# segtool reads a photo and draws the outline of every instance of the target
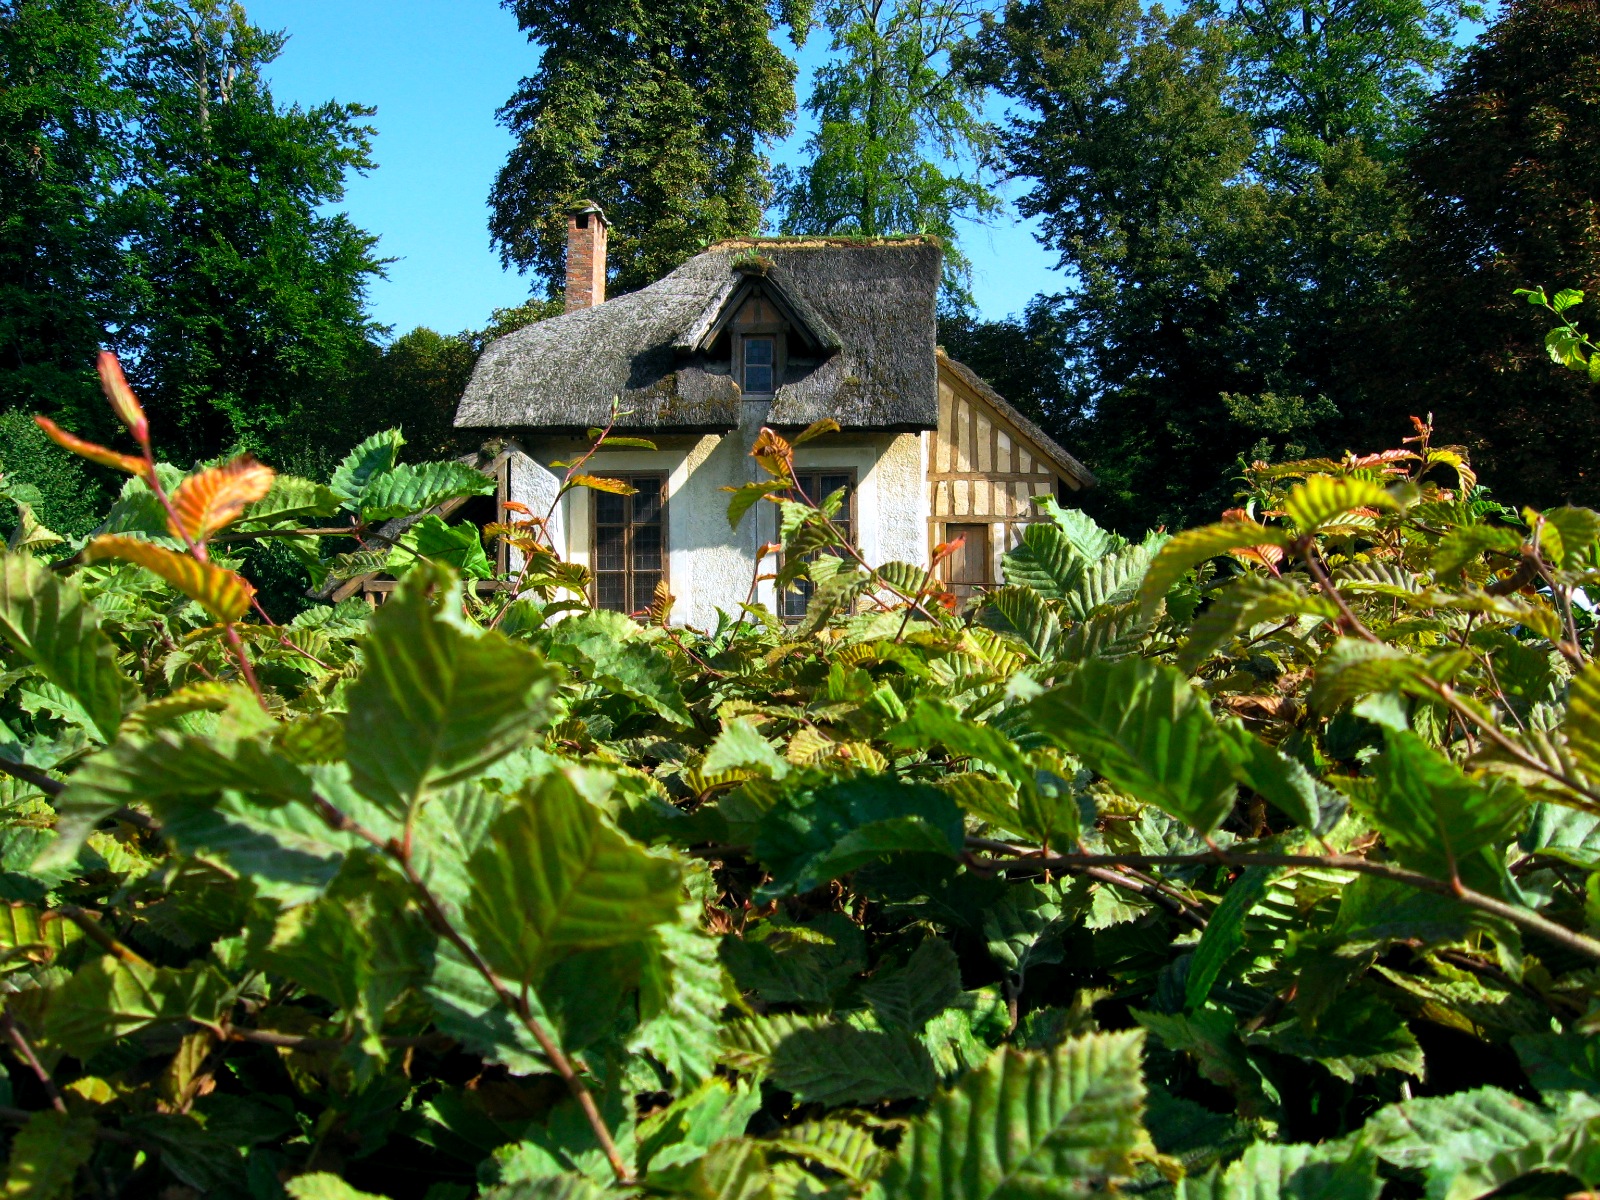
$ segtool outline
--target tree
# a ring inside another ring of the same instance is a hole
[[[999,209],[999,199],[981,180],[994,134],[982,115],[983,88],[952,65],[952,54],[975,29],[982,8],[976,0],[828,0],[823,16],[836,58],[817,69],[808,107],[819,124],[805,146],[810,160],[797,171],[781,170],[777,197],[784,208],[780,226],[785,233],[860,234],[935,233],[946,240],[946,295],[965,302],[969,270],[955,243],[957,217],[983,217]]]
[[[1552,365],[1543,351],[1541,318],[1512,293],[1521,286],[1600,288],[1600,8],[1578,0],[1515,0],[1473,49],[1426,114],[1421,135],[1407,161],[1416,214],[1414,236],[1395,254],[1393,270],[1411,285],[1408,311],[1375,346],[1370,384],[1378,412],[1391,417],[1431,407],[1442,430],[1467,444],[1486,482],[1537,504],[1600,501],[1600,408],[1595,384]]]
[[[1234,485],[1215,471],[1216,462],[1343,440],[1341,415],[1362,410],[1357,330],[1393,303],[1385,255],[1407,226],[1394,166],[1423,90],[1452,51],[1444,32],[1465,9],[1454,0],[1369,0],[1291,5],[1244,0],[1226,9],[1197,4],[1170,14],[1127,0],[1019,0],[986,29],[966,61],[1020,106],[1003,139],[1010,171],[1032,182],[1019,207],[1042,220],[1044,238],[1073,282],[1057,304],[1067,357],[1081,364],[1091,413],[1077,441],[1103,483],[1091,504],[1117,525],[1177,524],[1228,504]]]
[[[94,381],[93,360],[105,326],[117,317],[118,245],[106,210],[122,177],[127,96],[113,79],[112,66],[126,27],[122,6],[110,0],[0,0],[0,407],[48,411],[66,423],[95,433],[109,430]]]
[[[180,453],[206,457],[232,447],[264,451],[300,470],[311,471],[348,441],[349,383],[375,329],[365,310],[365,288],[382,270],[373,237],[324,207],[343,198],[346,172],[371,169],[369,108],[332,102],[308,110],[277,105],[261,72],[280,52],[286,36],[250,26],[242,5],[221,0],[149,0],[125,67],[139,109],[132,181],[121,201],[135,294],[128,326],[119,339],[136,352],[135,382],[176,426]]]
[[[490,232],[505,264],[530,272],[554,294],[563,286],[567,213],[576,202],[594,200],[611,220],[610,273],[613,288],[630,291],[653,281],[714,240],[756,232],[770,192],[764,146],[790,129],[795,68],[771,40],[778,21],[764,0],[673,0],[645,5],[619,0],[586,3],[504,0],[541,54],[539,66],[501,110],[498,118],[518,139],[491,192]],[[804,13],[793,5],[786,18],[804,29]]]

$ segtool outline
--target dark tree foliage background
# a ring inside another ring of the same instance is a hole
[[[125,149],[122,125],[128,98],[109,76],[123,28],[118,6],[103,0],[0,0],[0,407],[49,410],[89,432],[103,432],[109,420],[90,366],[106,326],[116,318],[117,237],[105,213],[124,171]]]
[[[1600,288],[1600,7],[1590,0],[1516,0],[1473,49],[1427,113],[1407,164],[1413,231],[1394,256],[1392,272],[1408,288],[1404,319],[1390,325],[1365,358],[1373,411],[1383,415],[1424,404],[1433,409],[1441,428],[1468,445],[1480,473],[1504,495],[1525,495],[1531,504],[1593,504],[1600,499],[1600,393],[1582,376],[1555,366],[1542,349],[1543,316],[1512,293],[1521,286]]]
[[[808,18],[797,3],[776,11],[763,0],[665,0],[645,5],[626,0],[550,4],[544,0],[505,0],[541,53],[538,67],[500,112],[500,120],[519,140],[492,188],[490,230],[504,261],[531,273],[554,292],[563,285],[566,214],[581,199],[598,202],[610,218],[611,287],[631,291],[658,278],[713,240],[756,232],[771,191],[765,143],[789,132],[793,113],[795,67],[771,39],[781,21],[803,30]]]

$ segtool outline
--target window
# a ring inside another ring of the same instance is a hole
[[[991,584],[990,530],[988,524],[946,524],[942,541],[948,543],[964,537],[964,543],[952,552],[942,563],[942,576],[944,581],[958,598],[965,600],[978,590]]]
[[[853,470],[825,470],[798,471],[795,477],[798,488],[810,502],[820,505],[828,496],[842,489],[846,492],[842,504],[832,520],[847,541],[854,545],[855,477]],[[786,621],[798,621],[803,619],[815,585],[808,579],[803,578],[796,581],[780,598],[781,617]],[[829,553],[840,554],[836,549]],[[791,494],[791,498],[800,498]]]
[[[742,341],[743,355],[742,387],[745,393],[768,394],[774,391],[775,338],[770,336],[754,337],[747,336]]]
[[[665,578],[666,556],[664,507],[666,496],[666,478],[662,475],[611,475],[626,482],[637,491],[630,496],[594,491],[593,570],[596,607],[634,614],[648,608],[652,602],[657,584]]]

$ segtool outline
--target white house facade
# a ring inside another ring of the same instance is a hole
[[[558,554],[591,570],[596,605],[639,612],[663,580],[676,599],[673,620],[704,627],[751,599],[780,614],[797,616],[804,596],[778,597],[756,569],[761,546],[778,541],[776,505],[758,504],[730,529],[725,489],[764,477],[749,451],[763,426],[788,434],[830,417],[842,428],[797,448],[799,484],[814,499],[843,487],[848,497],[839,517],[867,561],[928,562],[933,545],[962,536],[964,549],[943,565],[948,580],[969,590],[997,580],[999,555],[1039,513],[1038,496],[1064,496],[1093,483],[1090,473],[970,371],[946,357],[934,342],[941,251],[932,239],[751,239],[714,245],[650,287],[607,301],[604,294],[605,219],[591,204],[569,220],[568,312],[501,337],[486,349],[458,408],[456,424],[501,445],[502,497],[547,512],[567,463],[591,446],[590,430],[610,425],[618,434],[651,440],[656,449],[603,449],[584,466],[586,473],[624,479],[638,490],[630,497],[578,488],[562,498],[548,532]]]

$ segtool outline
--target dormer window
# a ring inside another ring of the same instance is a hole
[[[742,390],[748,394],[770,394],[774,391],[775,340],[774,336],[745,336],[742,340],[743,358],[741,380]]]

